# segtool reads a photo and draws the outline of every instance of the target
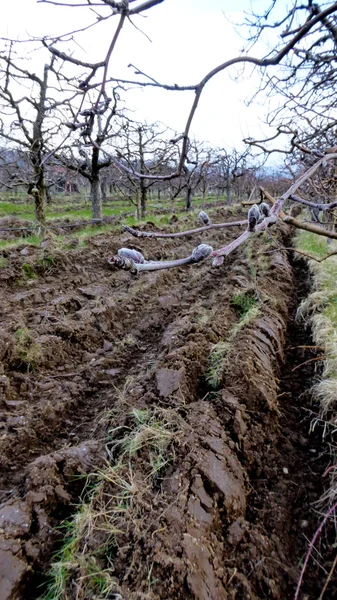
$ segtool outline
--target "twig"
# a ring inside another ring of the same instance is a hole
[[[69,377],[73,377],[85,371],[86,369],[87,368],[83,368],[79,370],[78,371],[69,373],[53,375],[49,375],[48,378],[49,379],[65,378]]]
[[[286,348],[286,350],[303,349],[314,349],[323,350],[325,349],[321,346],[315,345],[297,345],[299,346],[295,346]]]
[[[337,507],[337,503],[335,503],[328,511],[324,517],[320,525],[316,531],[310,543],[303,565],[298,582],[294,598],[294,600],[298,600],[300,590],[307,564],[314,548],[314,545],[316,541],[328,519],[331,514],[334,513]]]
[[[280,209],[279,216],[284,222],[293,226],[299,229],[305,230],[326,237],[333,239],[337,239],[337,232],[328,231],[314,225],[310,225],[302,222],[295,218],[287,215]],[[299,186],[314,173],[321,164],[322,160],[321,158],[320,160],[295,182],[283,196],[281,196],[281,199],[288,199]],[[271,195],[267,190],[260,186],[260,189],[266,198],[268,200],[274,204],[277,202]],[[329,155],[325,155],[325,158],[336,158],[337,154],[334,154]],[[313,167],[317,167],[314,169],[313,171]]]
[[[318,600],[322,600],[325,592],[331,579],[332,575],[337,563],[337,553],[332,564],[330,571],[328,575],[321,593],[318,599]]]
[[[323,474],[323,477],[326,477],[329,472],[337,468],[337,465],[331,465],[331,466],[327,468]]]
[[[337,250],[331,252],[324,256],[320,258],[315,257],[312,255],[303,251],[301,251],[292,247],[281,247],[279,248],[273,249],[266,251],[259,251],[256,255],[265,254],[276,252],[281,250],[292,251],[306,257],[319,263],[322,262],[332,256],[337,254]]]
[[[318,361],[327,359],[327,356],[323,356],[325,355],[318,357],[316,357],[312,358],[298,365],[291,370],[292,373],[301,367],[309,363],[314,361]]]

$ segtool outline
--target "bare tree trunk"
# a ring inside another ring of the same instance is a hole
[[[170,196],[170,213],[173,214],[174,214],[174,201],[173,196]]]
[[[205,207],[205,202],[206,194],[206,190],[203,190],[202,193],[202,208],[204,211]]]
[[[140,219],[141,210],[140,209],[140,196],[139,189],[137,189],[136,192],[136,218],[139,219]]]
[[[187,212],[188,211],[192,209],[192,188],[188,186],[187,189],[186,200],[186,204],[185,208]]]
[[[36,219],[40,225],[45,226],[46,220],[46,190],[45,185],[41,186],[34,188],[32,192],[34,197],[35,205],[35,213]]]
[[[33,135],[30,150],[30,158],[34,168],[35,181],[35,185],[32,191],[35,202],[35,213],[37,221],[44,227],[46,220],[46,188],[45,181],[44,166],[41,166],[43,149],[42,134],[43,121],[45,114],[45,108],[48,77],[48,65],[45,65],[44,72],[44,78],[40,82],[40,94],[36,118],[33,124]]]
[[[144,179],[140,177],[139,185],[140,183],[140,197],[141,213],[141,217],[144,218],[146,214],[147,196],[147,190]],[[144,148],[143,145],[142,128],[140,127],[138,128],[139,148],[140,170],[141,174],[146,172],[145,167]]]
[[[231,203],[232,193],[232,188],[230,184],[231,183],[228,183],[226,188],[226,192],[227,204],[229,204]]]
[[[101,182],[100,186],[101,188],[101,192],[102,200],[103,202],[107,200],[107,185],[105,180],[103,179]]]
[[[92,155],[92,177],[90,181],[91,187],[90,194],[91,198],[92,210],[92,215],[93,219],[102,219],[102,202],[100,181],[99,172],[99,148],[93,146]]]
[[[96,178],[91,181],[91,188],[90,192],[92,209],[92,215],[93,219],[97,219],[102,220],[102,200],[100,190],[100,183],[98,178]]]
[[[141,216],[143,219],[146,215],[147,195],[147,189],[145,185],[144,184],[144,180],[140,178],[140,200],[141,212]]]

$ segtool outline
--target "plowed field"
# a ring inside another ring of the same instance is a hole
[[[0,389],[1,399],[0,444],[1,476],[0,545],[0,600],[36,599],[42,594],[53,553],[61,547],[63,533],[57,526],[74,514],[86,487],[88,474],[94,490],[90,506],[98,516],[79,550],[96,556],[96,567],[111,571],[117,587],[104,596],[84,581],[80,565],[73,565],[62,599],[110,598],[168,600],[252,600],[293,598],[308,541],[317,527],[317,516],[311,508],[322,492],[322,474],[327,457],[321,456],[319,435],[309,434],[311,399],[309,391],[317,375],[315,358],[309,331],[294,319],[296,307],[310,285],[304,263],[291,264],[286,252],[277,248],[290,243],[291,230],[281,226],[228,255],[223,266],[213,270],[208,261],[193,266],[132,276],[128,272],[112,270],[105,260],[122,246],[137,248],[149,259],[170,259],[187,256],[198,243],[206,242],[218,247],[238,236],[238,227],[180,239],[136,239],[126,233],[103,233],[90,238],[86,246],[60,251],[51,241],[43,248],[20,247],[2,252],[5,260],[0,270]],[[317,598],[327,575],[313,565],[304,577],[302,598]],[[95,496],[95,474],[113,472]],[[337,596],[336,583],[331,580],[325,599]],[[121,480],[128,493],[120,513],[121,490]],[[137,431],[143,436],[131,452],[130,445]],[[220,210],[213,221],[222,218]]]

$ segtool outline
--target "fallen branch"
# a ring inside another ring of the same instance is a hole
[[[290,195],[290,199],[298,203],[314,208],[316,208],[323,211],[331,210],[337,207],[337,201],[334,201],[330,203],[316,203],[305,200],[294,194]]]
[[[304,173],[297,178],[287,191],[275,200],[263,187],[259,188],[264,197],[272,203],[272,209],[265,203],[255,204],[248,210],[248,221],[236,222],[235,224],[248,224],[247,229],[238,237],[224,247],[214,250],[210,247],[202,244],[195,249],[191,256],[173,261],[145,261],[143,257],[140,265],[138,259],[134,260],[129,255],[134,251],[126,249],[125,257],[119,250],[119,256],[115,256],[108,260],[109,265],[136,273],[140,271],[151,271],[170,268],[194,263],[209,257],[213,259],[212,266],[220,266],[224,261],[225,257],[255,234],[265,231],[276,223],[279,218],[284,222],[300,229],[309,231],[325,237],[337,239],[337,232],[328,232],[314,225],[305,224],[292,217],[285,214],[283,208],[285,201],[291,197],[304,182],[314,174],[324,161],[337,158],[337,152],[322,157]],[[140,232],[125,225],[125,230],[137,237],[181,237],[193,233],[217,228],[233,226],[234,222],[223,224],[209,225],[193,230],[171,234],[157,234],[153,232]],[[193,254],[202,248],[205,249],[197,260]],[[308,257],[320,262],[336,252],[334,252],[321,259],[316,259],[310,256]]]
[[[337,239],[337,233],[332,231],[327,231],[319,227],[314,225],[310,225],[306,223],[299,221],[293,217],[285,215],[282,220],[286,223],[300,229],[314,233],[318,235],[333,239]]]
[[[224,247],[219,249],[212,252],[212,257],[214,258],[213,262],[213,266],[220,266],[223,262],[223,257],[229,254],[238,247],[249,238],[253,235],[254,232],[247,229],[243,234],[228,244]]]
[[[119,250],[119,255],[111,257],[108,261],[109,265],[116,268],[129,271],[133,274],[136,274],[141,271],[154,271],[167,269],[197,263],[207,258],[211,255],[213,248],[205,244],[201,244],[195,248],[190,256],[172,261],[144,261],[143,256],[142,258],[144,262],[138,262],[130,257],[131,251],[129,249],[125,249],[125,257]]]
[[[253,197],[257,188],[255,185],[253,189],[251,192],[247,201],[242,201],[241,204],[243,206],[251,206],[254,204],[260,204],[262,201],[262,194],[260,194],[260,196],[259,200],[252,200]]]
[[[220,266],[223,262],[223,257],[229,254],[244,242],[255,234],[264,231],[277,222],[282,205],[283,200],[279,200],[274,203],[274,205],[270,211],[269,216],[264,217],[263,213],[260,212],[257,205],[252,206],[248,213],[248,222],[249,224],[247,230],[237,238],[226,246],[212,252],[213,262],[213,266]],[[257,223],[257,215],[260,215],[261,221]],[[251,216],[253,216],[253,222],[251,222]]]
[[[153,232],[149,232],[137,230],[128,226],[123,226],[124,230],[126,231],[135,237],[142,238],[178,238],[214,229],[218,229],[237,226],[242,226],[247,225],[247,220],[238,221],[225,223],[213,224],[181,232],[171,233]]]

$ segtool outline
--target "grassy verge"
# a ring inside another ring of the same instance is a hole
[[[320,411],[317,418],[313,423],[314,427],[319,421],[322,426],[323,434],[331,449],[333,465],[337,460],[337,452],[333,440],[337,419],[337,256],[333,256],[320,263],[313,260],[308,261],[313,279],[313,290],[307,299],[303,301],[298,311],[299,318],[309,318],[312,325],[314,342],[322,349],[324,364],[321,380],[314,387],[314,393],[320,404]],[[329,246],[326,240],[308,232],[300,232],[296,239],[296,248],[320,259],[329,252],[337,250],[337,242],[332,242]],[[322,499],[323,502],[335,503],[337,499],[337,482],[336,469],[332,469],[330,473],[331,479],[330,486]]]
[[[60,195],[54,197],[52,202],[46,206],[46,211],[47,221],[66,218],[69,219],[91,219],[92,215],[90,204],[81,196],[65,196]],[[34,221],[35,215],[33,201],[27,202],[27,196],[23,195],[14,198],[9,194],[2,193],[0,196],[0,218],[7,217],[15,217],[19,219]],[[105,201],[102,208],[103,216],[118,216],[126,212],[135,212],[135,204],[131,202],[128,198],[121,197]],[[160,200],[149,200],[147,206],[148,212],[151,213],[155,211],[166,211],[169,215],[172,209],[172,205],[169,199],[164,198]],[[210,196],[205,198],[205,204],[209,207],[216,207],[220,205],[226,206],[226,198],[223,196],[218,198]],[[174,200],[173,209],[175,213],[185,211],[185,199]],[[192,203],[192,210],[200,210],[202,206],[202,198],[194,197]]]

